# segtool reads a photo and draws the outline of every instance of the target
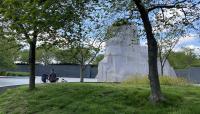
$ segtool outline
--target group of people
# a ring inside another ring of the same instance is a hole
[[[49,82],[53,83],[58,81],[59,79],[54,71],[54,69],[52,69],[52,71],[50,75],[44,74],[42,75],[41,79],[43,83],[46,83],[48,79],[49,81]]]

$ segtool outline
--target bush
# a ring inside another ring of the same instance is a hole
[[[8,72],[7,76],[29,76],[31,74],[28,72]]]
[[[189,83],[186,79],[177,77],[164,76],[160,76],[159,78],[161,86],[162,85],[173,85],[180,86],[189,85]],[[124,81],[123,83],[126,84],[136,84],[134,85],[141,84],[148,84],[150,83],[148,77],[146,76],[134,76],[130,78],[129,79]]]
[[[0,76],[6,76],[7,73],[5,71],[1,71],[0,74]]]
[[[4,72],[0,72],[0,76],[29,76],[31,74],[28,72],[8,72],[2,71]]]

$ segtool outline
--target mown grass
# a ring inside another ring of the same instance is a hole
[[[57,83],[55,84],[50,84],[38,85],[36,90],[32,91],[28,91],[26,86],[14,89],[9,90],[4,93],[0,95],[0,114],[200,114],[200,88],[193,86],[176,86],[162,85],[162,91],[166,99],[167,100],[155,105],[151,104],[148,99],[150,89],[148,85],[142,84],[144,85],[120,84],[98,83]]]

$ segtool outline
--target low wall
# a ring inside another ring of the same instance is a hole
[[[200,83],[200,67],[190,67],[190,68],[178,70],[175,70],[177,77],[182,77],[194,83]]]
[[[45,74],[49,74],[51,73],[51,69],[54,69],[57,75],[61,77],[68,77],[75,78],[79,78],[80,69],[80,65],[76,64],[58,64],[43,66],[45,65],[38,65],[40,64],[36,65],[36,75],[39,76],[40,76],[45,73]],[[177,77],[182,77],[194,83],[199,83],[200,85],[200,67],[190,67],[190,68],[178,70],[175,70]],[[98,70],[98,66],[96,65],[87,65],[84,73],[84,77],[87,78],[95,78],[97,74]],[[15,69],[0,69],[0,71],[8,71],[25,72],[29,72],[29,65],[25,64],[18,64]]]
[[[49,65],[43,66],[45,65],[38,65],[40,64],[36,65],[36,75],[39,76],[40,76],[45,73],[46,74],[50,74],[52,69],[54,69],[56,73],[59,77],[68,77],[77,78],[81,76],[79,76],[80,72],[80,65],[76,64],[59,64]],[[98,68],[97,67],[99,66],[93,65],[87,65],[84,73],[84,77],[87,78],[95,78],[97,73]],[[16,72],[14,71],[19,72],[29,72],[29,65],[25,64],[18,64],[15,69],[1,69],[1,71],[11,71]]]

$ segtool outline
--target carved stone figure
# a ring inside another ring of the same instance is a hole
[[[112,32],[109,34],[111,34],[109,39],[106,43],[104,58],[99,64],[98,69],[98,73],[96,77],[99,82],[119,82],[127,79],[132,76],[141,75],[141,76],[148,75],[148,54],[147,47],[145,46],[140,46],[139,44],[139,40],[137,37],[136,29],[134,25],[124,25],[120,26],[117,26],[110,28],[109,32]],[[176,75],[173,69],[169,64],[168,61],[165,64],[164,71],[164,75],[169,76],[176,76]],[[158,70],[160,70],[160,65],[158,60]]]

